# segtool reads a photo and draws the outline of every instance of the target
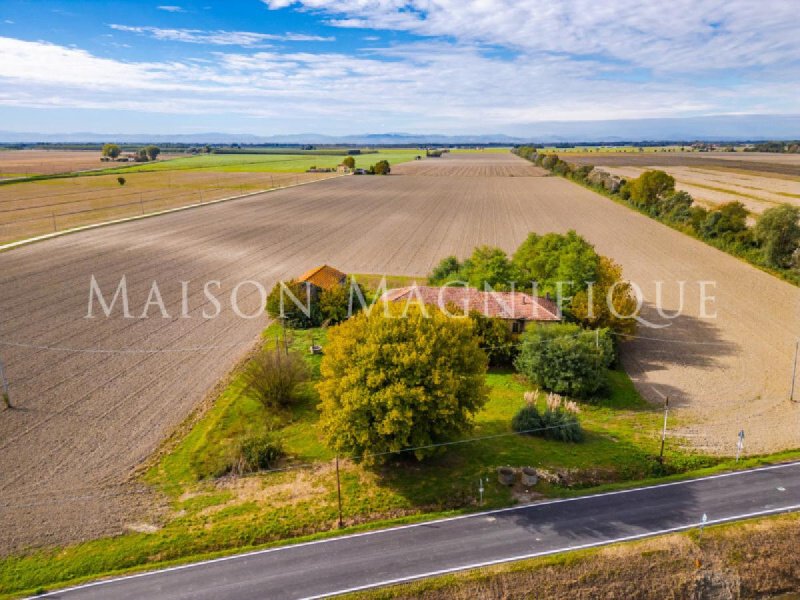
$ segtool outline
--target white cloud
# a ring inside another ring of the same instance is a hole
[[[556,2],[520,2],[515,0],[316,0],[261,0],[271,9],[294,7],[321,12],[333,26],[406,31],[417,35],[434,37],[447,36],[462,42],[496,45],[529,54],[553,53],[583,56],[623,62],[633,66],[667,72],[698,72],[708,70],[778,65],[800,60],[800,34],[795,3],[782,0],[765,0],[755,3],[749,0],[672,0],[668,3],[637,0],[567,0]]]
[[[117,24],[110,24],[109,27],[118,31],[147,35],[158,40],[174,41],[197,44],[243,46],[247,47],[262,46],[268,41],[333,41],[336,38],[294,33],[276,34],[269,34],[253,32],[216,30],[210,31],[194,29],[172,29],[144,26],[129,26]]]
[[[770,85],[752,85],[745,82],[722,88],[710,82],[686,86],[680,81],[639,82],[609,81],[603,78],[612,67],[591,61],[572,61],[563,56],[501,58],[488,56],[477,46],[437,42],[430,42],[371,49],[369,54],[260,51],[214,53],[211,59],[151,62],[127,62],[95,56],[87,51],[50,44],[0,37],[0,105],[11,106],[111,109],[174,114],[239,115],[264,118],[281,125],[288,119],[304,118],[304,127],[326,131],[337,121],[350,130],[385,129],[388,122],[395,129],[450,131],[497,131],[537,121],[657,117],[740,112],[797,112],[787,109],[797,96],[796,76]]]
[[[181,13],[186,11],[182,7],[174,5],[162,5],[157,7],[157,9],[163,11],[174,13]]]

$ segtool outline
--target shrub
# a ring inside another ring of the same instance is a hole
[[[230,467],[231,471],[237,474],[242,474],[275,468],[279,460],[284,454],[282,444],[270,434],[245,437],[239,442],[235,458]]]
[[[511,366],[517,353],[515,337],[506,321],[498,318],[490,318],[477,311],[472,311],[469,316],[472,321],[474,333],[480,341],[480,347],[486,353],[490,366]]]
[[[791,266],[793,254],[800,244],[800,208],[789,204],[783,204],[764,211],[757,221],[754,231],[754,237],[762,245],[763,259],[767,265],[778,268]]]
[[[401,319],[401,307],[389,306],[391,318],[384,317],[383,312],[361,313],[330,330],[321,366],[322,381],[317,386],[321,400],[320,428],[325,442],[335,451],[352,453],[355,460],[370,463],[383,462],[388,456],[382,454],[415,447],[414,456],[419,460],[436,452],[436,448],[419,448],[449,440],[470,429],[472,416],[483,406],[487,398],[485,375],[487,361],[468,319],[452,319],[437,310],[413,306],[405,307],[406,317]]]
[[[455,256],[448,256],[440,261],[436,267],[435,266],[429,277],[429,283],[434,284],[439,284],[447,282],[450,279],[456,278],[461,268],[461,265]]]
[[[351,310],[350,302],[351,290],[351,285],[342,285],[336,286],[328,290],[323,290],[319,295],[319,311],[322,322],[331,325],[335,325],[347,319],[351,311],[354,313],[363,308],[356,298],[354,293],[354,299]],[[366,298],[367,294],[365,290],[360,284],[355,284],[357,285],[362,297]],[[352,284],[356,283],[351,281]]]
[[[370,168],[370,172],[376,175],[388,175],[391,171],[389,162],[385,160],[380,160],[374,165]]]
[[[512,419],[512,429],[516,432],[558,441],[571,442],[582,442],[585,438],[584,432],[575,413],[562,407],[552,409],[548,408],[541,414],[534,404],[529,404],[518,411]]]
[[[614,345],[608,330],[587,331],[574,324],[552,324],[550,325],[539,325],[529,329],[523,336],[520,351],[514,363],[517,370],[538,385],[547,390],[575,397],[588,397],[599,391],[606,384],[606,370],[614,360]]]
[[[302,355],[296,352],[285,353],[282,349],[262,349],[249,362],[243,371],[243,392],[259,401],[268,409],[281,408],[287,408],[296,402],[299,397],[299,388],[301,384],[309,379],[309,369]]]
[[[120,176],[121,177],[117,177],[117,181],[120,186],[124,186],[126,182],[126,180],[125,178]]]
[[[322,321],[316,289],[312,286],[292,280],[282,286],[280,282],[274,286],[267,298],[266,310],[269,315],[276,319],[285,318],[288,326],[301,329],[313,327],[319,325]],[[291,297],[293,296],[297,303]]]
[[[355,158],[352,156],[347,156],[343,159],[342,163],[344,166],[350,169],[354,169],[355,167]]]

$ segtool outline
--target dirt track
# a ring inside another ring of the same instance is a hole
[[[252,343],[265,323],[253,286],[241,288],[240,309],[259,316],[248,320],[234,316],[227,299],[233,285],[248,278],[267,284],[325,262],[350,272],[425,273],[445,254],[466,255],[479,242],[514,249],[530,230],[545,232],[574,228],[623,265],[627,276],[642,285],[646,300],[654,301],[654,280],[664,280],[664,309],[678,309],[676,281],[716,280],[716,319],[699,319],[697,283],[687,285],[685,314],[666,329],[641,331],[642,336],[671,341],[637,340],[626,349],[624,360],[641,390],[652,400],[668,394],[681,417],[696,423],[681,430],[700,448],[732,453],[738,429],[746,429],[748,452],[800,446],[799,409],[787,401],[794,339],[800,336],[800,290],[688,237],[565,180],[549,176],[469,176],[472,169],[515,172],[528,166],[509,154],[445,156],[434,170],[430,160],[406,165],[388,177],[346,177],[218,205],[76,234],[0,254],[0,353],[6,364],[18,410],[0,412],[0,552],[30,544],[58,543],[119,531],[136,518],[147,497],[120,483],[149,454]],[[132,314],[140,316],[153,279],[157,281],[170,316],[163,319],[154,306],[148,319],[124,319],[118,306],[114,318],[86,319],[90,275],[95,275],[107,297],[126,274]],[[203,296],[203,282],[220,279],[224,310],[218,318],[203,319],[200,312],[214,308]],[[180,281],[189,281],[189,318],[180,318]],[[436,176],[449,169],[457,169],[461,176]],[[647,306],[645,316],[662,321]]]

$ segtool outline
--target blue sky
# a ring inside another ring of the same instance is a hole
[[[0,9],[0,130],[50,132],[188,133],[216,131],[265,135],[307,132],[338,134],[392,131],[523,135],[540,122],[800,113],[800,24],[795,3],[779,0],[673,0],[669,3],[626,0],[558,0],[517,2],[510,0],[226,0],[149,1],[3,0]]]

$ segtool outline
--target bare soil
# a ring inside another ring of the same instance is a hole
[[[493,244],[511,252],[529,233],[575,229],[624,266],[625,275],[641,285],[646,301],[643,316],[669,327],[640,330],[641,337],[624,346],[623,361],[641,393],[655,402],[671,397],[670,444],[678,434],[705,451],[733,454],[738,430],[746,430],[746,453],[761,452],[799,446],[800,409],[788,399],[795,339],[800,337],[800,289],[564,179],[539,176],[436,176],[394,174],[386,177],[344,177],[164,216],[70,235],[0,254],[0,353],[5,363],[16,409],[0,411],[0,551],[67,542],[125,530],[127,524],[141,522],[149,509],[143,490],[125,482],[252,344],[266,323],[261,297],[250,283],[239,288],[239,308],[254,319],[239,318],[230,308],[230,294],[239,281],[254,280],[268,286],[324,262],[354,273],[426,273],[446,254],[468,255],[476,244]],[[107,319],[95,303],[96,318],[86,319],[90,277],[94,274],[108,300],[125,274],[132,318],[123,318],[119,304]],[[439,164],[457,169],[524,170],[528,166],[512,155],[485,154],[477,166],[473,155],[450,155]],[[663,281],[663,310],[679,310],[678,281],[688,281],[682,317],[667,322],[655,312],[656,281]],[[151,305],[148,318],[140,318],[154,279],[169,313],[164,317]],[[698,280],[716,281],[708,307],[717,317],[702,318]],[[215,311],[202,286],[213,279],[221,283],[210,288],[224,307],[217,318],[202,317]],[[181,318],[181,281],[188,281],[188,318]]]
[[[101,155],[100,151],[54,150],[0,150],[0,179],[31,176],[36,175],[47,175],[94,169],[100,169],[119,164],[123,165],[128,163],[112,163],[100,162]],[[159,157],[161,160],[179,155],[163,154]]]

